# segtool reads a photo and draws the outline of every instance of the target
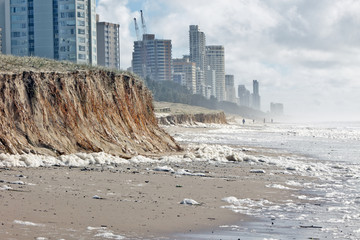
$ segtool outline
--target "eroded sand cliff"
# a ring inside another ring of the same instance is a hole
[[[140,80],[126,73],[121,74],[99,69],[79,69],[71,71],[47,71],[35,67],[26,72],[21,65],[14,71],[9,71],[9,64],[5,65],[6,57],[0,55],[2,63],[0,67],[0,152],[15,154],[32,152],[42,154],[58,155],[84,151],[89,152],[95,152],[102,151],[116,155],[129,156],[137,154],[154,153],[179,149],[179,147],[171,137],[158,127],[154,112],[151,93]]]

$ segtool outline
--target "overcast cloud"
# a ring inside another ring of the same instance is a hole
[[[245,84],[252,91],[252,80],[257,79],[260,83],[260,94],[262,98],[262,110],[268,111],[270,102],[280,102],[284,103],[286,113],[297,117],[304,116],[320,119],[337,120],[360,120],[360,1],[352,0],[228,0],[221,1],[215,0],[99,0],[97,10],[101,20],[120,23],[121,27],[121,66],[125,69],[131,65],[131,57],[133,42],[136,38],[133,21],[134,16],[139,19],[139,9],[144,10],[148,33],[154,33],[158,38],[171,39],[173,46],[173,57],[180,57],[189,52],[188,33],[189,25],[198,25],[206,35],[208,45],[225,45],[226,73],[235,75],[235,84]]]

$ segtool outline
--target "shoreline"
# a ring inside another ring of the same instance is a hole
[[[13,188],[9,190],[0,190],[1,211],[5,217],[1,220],[0,235],[7,239],[30,239],[28,237],[50,239],[54,236],[65,239],[74,238],[99,239],[107,237],[113,239],[132,239],[143,237],[149,239],[164,238],[191,232],[209,231],[223,225],[230,225],[244,221],[251,221],[252,217],[237,213],[229,209],[222,207],[230,204],[221,199],[233,196],[237,198],[249,198],[255,200],[266,199],[274,203],[281,203],[286,200],[301,201],[293,196],[295,190],[274,189],[265,186],[271,184],[279,184],[284,185],[285,181],[304,178],[296,175],[286,175],[273,166],[258,163],[254,165],[244,161],[188,161],[185,156],[192,153],[185,153],[182,160],[165,162],[139,163],[134,162],[129,164],[104,166],[94,165],[86,167],[53,167],[23,168],[15,167],[8,169],[0,169],[0,187],[7,186]],[[190,198],[201,204],[196,206],[187,206],[179,203],[186,198]],[[175,173],[153,170],[164,165],[173,169]],[[264,173],[252,173],[251,170],[262,168]],[[177,174],[186,168],[188,173]],[[23,184],[9,184],[20,180]]]

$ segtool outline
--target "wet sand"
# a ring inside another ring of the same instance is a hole
[[[48,239],[103,239],[107,237],[111,239],[121,239],[120,235],[130,240],[141,236],[148,239],[170,236],[175,233],[184,233],[215,228],[221,225],[247,220],[246,216],[235,213],[228,209],[220,208],[228,204],[220,199],[231,196],[239,198],[266,199],[272,202],[279,202],[292,198],[293,191],[268,188],[264,186],[273,183],[283,183],[294,176],[284,175],[280,172],[268,166],[262,166],[266,173],[250,173],[250,169],[260,166],[252,166],[245,162],[240,162],[214,165],[204,162],[192,162],[194,163],[169,164],[174,169],[188,169],[195,173],[204,173],[206,176],[193,176],[175,175],[174,173],[154,171],[158,164],[127,165],[115,167],[97,167],[77,168],[61,167],[39,168],[16,168],[0,170],[0,187],[7,186],[13,188],[8,190],[0,190],[0,210],[1,214],[0,231],[1,239],[35,239],[41,237]],[[191,206],[179,204],[185,198],[189,198],[201,203],[196,206]],[[95,195],[102,199],[94,199]]]

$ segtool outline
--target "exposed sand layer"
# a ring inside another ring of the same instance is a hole
[[[270,166],[263,166],[264,173],[250,173],[254,166],[246,162],[230,162],[216,164],[207,162],[175,163],[167,165],[175,170],[184,169],[189,169],[193,176],[173,174],[175,173],[154,170],[158,165],[153,163],[140,165],[132,164],[115,167],[106,167],[96,166],[84,168],[55,167],[45,168],[16,168],[0,170],[0,210],[1,214],[0,231],[1,239],[35,239],[41,237],[48,239],[100,239],[107,236],[111,239],[132,239],[145,236],[147,240],[152,237],[169,236],[173,233],[185,233],[190,231],[215,228],[223,224],[232,224],[247,218],[221,206],[230,205],[221,200],[226,197],[249,198],[255,200],[266,199],[272,202],[280,202],[291,198],[294,191],[266,188],[266,184],[281,183],[297,176],[284,175]],[[201,205],[191,206],[179,204],[186,198],[196,200]]]
[[[213,110],[201,107],[177,103],[161,102],[154,102],[155,110],[155,115],[158,120],[158,123],[164,125],[190,124],[205,123],[209,123],[226,124],[227,122],[226,117],[224,112],[219,110]]]

